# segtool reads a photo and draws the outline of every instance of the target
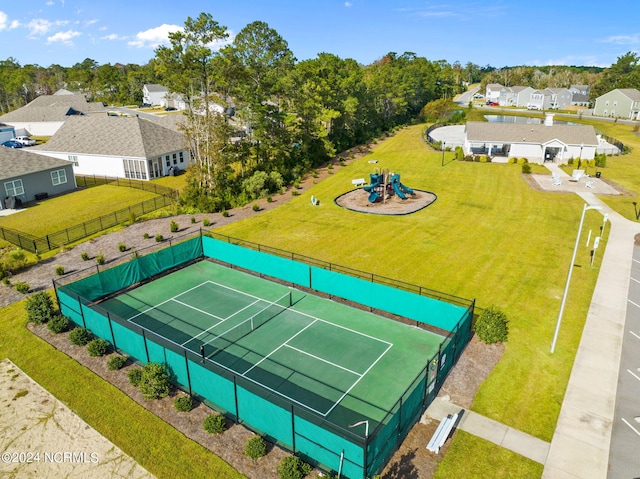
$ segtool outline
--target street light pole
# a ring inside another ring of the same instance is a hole
[[[550,352],[554,354],[557,339],[565,306],[573,269],[583,224],[586,211],[591,209],[600,210],[601,206],[588,206],[584,204],[577,235],[572,257],[568,273],[560,309],[552,342]]]
[[[446,140],[443,140],[442,143],[442,157],[441,166],[444,166],[444,156],[446,144]]]

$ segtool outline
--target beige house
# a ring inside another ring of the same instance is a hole
[[[628,89],[616,89],[604,94],[596,99],[593,115],[597,116],[619,118],[635,120],[640,120],[640,90],[630,88]]]

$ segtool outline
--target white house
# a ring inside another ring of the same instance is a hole
[[[143,103],[144,103],[156,106],[167,106],[167,101],[166,97],[170,94],[168,88],[162,85],[156,84],[143,84]]]
[[[100,116],[71,117],[47,143],[30,148],[32,152],[66,160],[74,164],[74,173],[80,175],[95,175],[146,180],[174,174],[178,171],[186,169],[190,162],[190,156],[186,141],[182,133],[162,127],[156,123],[136,117]]]
[[[468,122],[465,128],[465,136],[463,149],[466,155],[480,154],[492,157],[517,158],[526,158],[529,162],[542,164],[546,161],[552,161],[558,164],[567,164],[569,159],[578,159],[589,160],[594,158],[599,142],[598,138],[593,127],[586,125],[554,125],[552,119],[553,115],[548,115],[543,124]]]
[[[530,101],[531,94],[535,91],[533,88],[526,86],[515,86],[511,87],[503,87],[500,91],[499,101],[500,106],[510,106],[527,107]]]
[[[498,102],[500,97],[500,91],[505,87],[499,84],[494,83],[490,84],[487,84],[485,94],[485,100],[488,102]]]

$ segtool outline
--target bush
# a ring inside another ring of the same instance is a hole
[[[27,312],[27,321],[37,324],[42,324],[52,319],[55,315],[55,310],[52,298],[48,293],[41,291],[27,298],[25,308]]]
[[[11,286],[11,283],[8,277],[3,277],[2,279],[2,283],[6,286]]]
[[[87,252],[82,252],[81,255],[82,260],[85,261],[89,260],[89,256]]]
[[[596,154],[594,163],[596,167],[598,167],[602,168],[606,167],[606,154],[602,153],[600,154]]]
[[[251,459],[256,460],[266,455],[267,452],[266,447],[266,442],[260,435],[255,435],[249,438],[245,444],[245,455]]]
[[[150,362],[143,367],[139,385],[140,390],[145,399],[160,399],[165,397],[169,394],[170,388],[169,378],[164,365],[154,362]]]
[[[203,425],[205,431],[211,434],[221,434],[226,428],[226,418],[221,414],[209,414],[205,419]]]
[[[28,293],[30,289],[30,285],[28,283],[24,282],[17,282],[14,287],[19,292],[23,294],[24,294]]]
[[[125,243],[124,242],[120,242],[117,247],[120,252],[125,252],[127,248]]]
[[[513,157],[510,157],[508,160],[508,164],[517,164],[517,158]]]
[[[278,465],[278,472],[280,479],[301,479],[311,472],[311,466],[307,464],[297,457],[295,456],[287,456],[282,459]]]
[[[499,342],[506,342],[508,338],[508,320],[504,312],[493,305],[486,309],[485,309],[479,317],[474,327],[474,331],[482,341],[488,344]]]
[[[523,174],[530,174],[532,170],[532,168],[530,164],[529,163],[525,163],[521,165],[521,170]]]
[[[131,211],[129,213],[129,222],[130,224],[134,224],[136,221],[136,216],[135,212]]]
[[[177,222],[173,220],[170,223],[170,231],[173,233],[178,232],[179,228],[179,226]]]
[[[300,193],[296,190],[292,190],[292,192],[291,190],[292,196],[299,196]]]
[[[267,201],[268,203],[272,203],[273,201],[273,199],[271,195],[267,196]]]
[[[528,160],[525,158],[520,158],[517,160],[517,164],[520,165],[522,165],[528,163]]]
[[[102,265],[103,265],[106,263],[106,259],[104,255],[105,254],[100,253],[95,257],[97,264]]]
[[[222,211],[222,216],[225,217],[229,217],[230,215],[228,211],[227,210],[223,210],[225,211]]]
[[[174,402],[174,406],[177,411],[182,412],[190,412],[193,407],[193,402],[191,396],[181,396],[176,398]]]
[[[122,356],[116,355],[111,355],[107,361],[107,365],[108,369],[113,371],[121,369],[126,363],[126,358]]]
[[[144,240],[145,239],[149,239],[150,235],[149,234],[145,232],[143,235]]]
[[[191,217],[191,224],[195,224],[196,223],[196,219],[195,217]]]
[[[252,208],[254,212],[256,212],[260,211],[260,206],[257,204],[253,204],[253,207]]]
[[[107,352],[109,347],[109,343],[105,340],[101,338],[97,338],[90,341],[87,345],[87,349],[89,356],[93,357],[97,357],[104,356]]]
[[[47,327],[52,333],[57,334],[64,332],[68,329],[69,325],[68,319],[63,315],[56,315],[47,322]]]
[[[208,218],[204,218],[202,224],[203,222],[203,226],[207,227],[211,225],[211,223],[209,219]]]
[[[127,374],[128,379],[131,385],[135,386],[133,387],[138,387],[141,381],[142,375],[142,369],[140,368],[135,368],[128,371]]]
[[[91,339],[91,334],[89,330],[85,328],[74,328],[69,335],[69,339],[72,344],[78,346],[83,346],[87,344]]]
[[[164,241],[164,238],[162,234],[156,234],[155,236],[155,240],[156,242],[160,242]]]

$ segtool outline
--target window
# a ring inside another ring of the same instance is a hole
[[[66,171],[63,169],[59,170],[56,170],[51,172],[51,177],[53,186],[55,186],[66,183],[67,182]]]
[[[175,152],[173,155],[173,164],[176,165],[177,165],[177,156]]]
[[[5,189],[7,196],[15,196],[24,195],[24,190],[23,185],[21,179],[5,182]]]
[[[78,157],[74,155],[69,155],[68,160],[73,163],[74,166],[79,166]]]
[[[614,107],[618,106],[617,105],[617,101],[614,101],[613,106]]]
[[[180,151],[179,154],[179,159],[180,163],[183,163],[184,161],[184,156],[183,151]]]
[[[146,161],[142,160],[130,160],[124,159],[123,161],[125,177],[129,179],[147,179],[146,166]]]
[[[166,166],[169,167],[171,166],[170,160],[170,156],[168,155],[167,154],[165,158],[166,160]]]

